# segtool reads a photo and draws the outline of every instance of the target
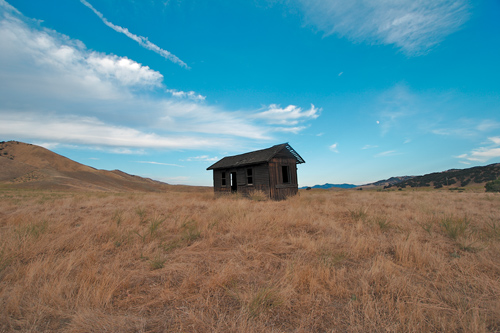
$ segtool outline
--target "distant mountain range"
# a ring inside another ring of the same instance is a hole
[[[0,142],[0,184],[12,188],[61,190],[108,191],[146,191],[151,192],[163,191],[170,185],[157,181],[128,174],[119,170],[108,171],[96,169],[79,163],[39,146],[15,141]]]
[[[445,171],[432,173],[420,176],[410,176],[392,177],[388,179],[375,182],[359,186],[351,184],[328,184],[311,186],[310,188],[319,188],[323,189],[336,188],[342,188],[346,189],[358,187],[363,188],[378,187],[382,187],[386,189],[394,187],[400,188],[413,187],[432,187],[436,188],[449,187],[464,187],[476,184],[482,185],[487,182],[500,178],[500,163],[496,163],[485,166],[481,166],[464,169],[452,169]],[[301,187],[301,189],[305,189],[309,187]]]
[[[353,188],[357,187],[357,185],[349,184],[333,184],[327,183],[323,185],[315,185],[310,187],[311,188],[317,189],[318,188],[322,189],[337,188],[342,188],[346,189]],[[301,189],[305,189],[310,188],[306,186],[304,187],[299,188]]]
[[[413,178],[413,176],[404,176],[400,177],[392,177],[388,179],[384,180],[381,180],[376,182],[363,185],[360,186],[352,184],[333,184],[327,183],[323,185],[316,185],[309,187],[314,189],[318,188],[322,189],[339,188],[347,189],[359,187],[376,186],[382,186],[393,185],[406,180]],[[300,189],[305,189],[309,188],[306,185],[305,187],[301,187]]]

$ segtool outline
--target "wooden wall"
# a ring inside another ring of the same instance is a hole
[[[237,176],[237,192],[246,195],[253,191],[258,190],[262,191],[265,193],[269,193],[269,173],[267,164],[258,164],[260,165],[255,165],[236,168],[231,168],[223,170],[213,170],[214,186],[214,192],[222,194],[223,193],[231,193],[230,173],[236,172]],[[247,184],[247,171],[248,167],[252,169],[253,184]],[[222,172],[226,172],[226,186],[222,186]]]
[[[270,187],[270,197],[275,200],[283,200],[287,198],[285,197],[296,195],[298,192],[298,182],[296,160],[295,158],[285,157],[274,157],[269,163]],[[282,168],[283,165],[287,165],[289,170],[290,176],[290,183],[283,183],[283,179]]]
[[[231,187],[230,174],[236,171],[237,177],[237,192],[246,195],[253,191],[258,190],[268,194],[273,200],[283,200],[298,193],[298,183],[296,159],[290,152],[286,151],[277,155],[268,163],[243,167],[213,170],[214,186],[214,192],[218,194],[231,193]],[[283,179],[282,166],[288,166],[290,182],[283,184]],[[247,182],[247,177],[246,170],[251,167],[253,171],[253,184],[249,185]],[[221,186],[222,172],[226,172],[226,186]]]

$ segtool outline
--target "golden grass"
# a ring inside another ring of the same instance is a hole
[[[229,196],[216,199],[208,188],[195,192],[174,190],[160,194],[136,193],[57,193],[1,190],[0,198],[0,330],[93,332],[102,331],[242,332],[383,331],[456,331],[479,332],[500,330],[500,195],[491,193],[338,191],[301,191],[300,195],[280,202]]]

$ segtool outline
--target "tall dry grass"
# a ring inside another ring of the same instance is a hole
[[[499,194],[434,192],[304,191],[298,196],[279,202],[252,200],[236,196],[216,199],[210,191],[188,192],[173,191],[161,194],[132,193],[128,194],[30,192],[2,190],[0,197],[0,330],[93,332],[102,331],[242,332],[405,331],[456,331],[479,332],[500,330],[500,198]]]

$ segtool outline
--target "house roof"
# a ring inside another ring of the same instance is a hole
[[[297,164],[304,163],[306,162],[302,159],[302,157],[287,143],[276,145],[269,148],[255,151],[233,156],[228,156],[223,158],[214,164],[207,168],[207,170],[218,169],[222,169],[264,163],[268,162],[281,151],[285,149],[295,157],[297,161]]]

